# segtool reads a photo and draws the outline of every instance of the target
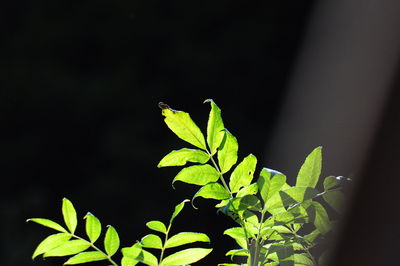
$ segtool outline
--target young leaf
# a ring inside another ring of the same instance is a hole
[[[161,262],[161,266],[174,265],[180,265],[193,263],[198,261],[202,259],[209,254],[212,250],[213,249],[197,248],[190,248],[175,253],[167,257]]]
[[[90,213],[86,213],[88,214],[83,218],[86,219],[86,233],[88,236],[92,244],[93,243],[99,238],[99,237],[101,233],[101,224],[97,217]]]
[[[55,257],[73,255],[81,252],[84,251],[90,247],[90,243],[86,242],[88,241],[77,239],[79,240],[72,240],[65,242],[59,246],[44,253],[43,257]]]
[[[220,175],[216,169],[210,165],[206,164],[207,165],[197,165],[185,168],[182,169],[173,180],[173,183],[177,181],[181,181],[186,183],[198,185],[202,186],[207,184],[211,182],[216,182],[219,178]]]
[[[193,200],[198,197],[202,197],[204,198],[221,200],[230,198],[230,194],[228,190],[224,188],[220,183],[215,182],[213,183],[209,183],[201,188],[198,192],[194,195]]]
[[[224,231],[224,235],[225,234],[231,237],[236,241],[238,245],[244,249],[248,248],[247,247],[247,238],[244,229],[241,227],[232,227],[234,228],[230,228]]]
[[[314,201],[313,200],[312,205],[314,208],[316,213],[314,223],[315,227],[323,234],[325,234],[330,231],[331,227],[331,226],[328,215],[325,209],[324,208],[320,203]]]
[[[109,225],[105,235],[104,242],[105,252],[106,250],[107,255],[111,256],[115,254],[118,249],[120,244],[120,240],[117,232],[113,226]]]
[[[74,207],[72,203],[66,198],[64,198],[62,204],[62,212],[64,220],[65,223],[67,227],[72,234],[74,233],[77,225],[77,215]]]
[[[204,137],[198,126],[195,124],[188,113],[171,109],[170,108],[166,108],[162,110],[162,115],[166,117],[164,120],[167,125],[178,137],[187,142],[201,149],[206,150],[206,146]]]
[[[67,230],[62,227],[62,226],[55,222],[51,220],[42,218],[30,218],[32,219],[28,219],[27,222],[31,221],[37,223],[46,227],[48,227],[61,232],[67,232]]]
[[[67,233],[58,233],[49,236],[42,241],[37,247],[34,252],[32,256],[32,259],[53,249],[56,248],[61,245],[68,241],[71,237],[71,235]]]
[[[297,178],[296,182],[296,186],[307,186],[312,187],[314,188],[318,182],[321,171],[322,157],[322,147],[317,147],[308,155],[299,172]]]
[[[121,260],[121,266],[134,266],[138,264],[136,263],[140,263],[138,261],[131,259],[127,257],[123,257]]]
[[[254,183],[250,185],[242,188],[243,189],[240,189],[236,196],[237,197],[243,197],[247,195],[253,195],[257,193],[258,191],[258,184],[256,183]]]
[[[248,186],[251,182],[253,178],[253,176],[257,161],[256,157],[251,154],[244,158],[242,162],[238,164],[234,171],[232,173],[230,179],[229,186],[231,190],[232,193],[238,192],[240,188],[244,186]]]
[[[234,256],[249,256],[248,250],[244,249],[236,249],[228,251],[225,255],[227,256],[231,256],[231,258],[232,260]],[[238,264],[233,264],[236,265]]]
[[[218,152],[218,163],[220,167],[221,172],[224,173],[228,172],[234,164],[236,164],[238,157],[237,155],[238,151],[238,143],[236,137],[233,136],[229,131],[225,129],[223,132],[224,132],[224,137]]]
[[[152,234],[148,234],[141,239],[141,243],[143,247],[150,248],[161,249],[162,247],[162,241],[160,237],[156,235]]]
[[[168,239],[165,245],[165,248],[170,248],[180,246],[186,244],[197,242],[210,242],[209,238],[206,234],[202,233],[190,232],[183,232],[175,235]]]
[[[172,151],[168,154],[159,162],[158,167],[158,168],[162,167],[173,166],[182,166],[189,162],[205,164],[209,159],[211,157],[205,152],[200,150],[184,148],[179,150],[174,150]]]
[[[64,264],[65,265],[73,265],[91,262],[104,260],[108,257],[101,252],[97,251],[90,251],[88,252],[83,252],[76,255],[67,260]]]
[[[337,212],[339,213],[341,212],[344,200],[344,194],[340,191],[329,191],[323,195],[324,200]]]
[[[146,225],[148,228],[165,234],[167,230],[166,231],[166,227],[165,224],[159,221],[149,221],[151,222],[147,222]]]
[[[219,107],[215,104],[213,100],[209,99],[208,99],[204,102],[209,102],[211,105],[211,110],[209,116],[207,127],[207,142],[210,149],[212,156],[216,152],[218,147],[219,147],[224,136],[224,133],[221,131],[225,128],[224,127],[223,121],[221,115],[221,111]]]
[[[182,201],[180,204],[176,205],[176,206],[170,220],[170,224],[172,224],[173,221],[179,213],[180,213],[184,206],[186,202],[189,202],[189,200],[185,199],[187,200]]]
[[[276,174],[271,177],[272,173],[267,168],[263,168],[260,174],[260,176],[257,182],[260,192],[260,194],[265,204],[271,197],[283,187],[286,182],[286,176],[280,173]]]
[[[127,248],[123,248],[122,251],[125,261],[130,260],[138,261],[143,263],[144,264],[152,266],[156,266],[158,265],[158,261],[156,257],[152,254],[146,250],[142,249],[139,243],[135,243],[132,247]],[[134,265],[136,264],[131,264]]]

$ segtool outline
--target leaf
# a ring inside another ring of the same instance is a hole
[[[210,242],[209,238],[206,234],[202,233],[192,232],[182,232],[175,235],[168,239],[165,245],[165,248],[170,248],[180,246],[186,244],[197,242]]]
[[[213,249],[197,248],[190,248],[175,253],[165,258],[161,263],[162,266],[167,266],[188,264],[196,262],[202,259],[209,254],[212,250]]]
[[[275,209],[275,208],[286,207],[290,205],[291,205],[303,202],[314,197],[319,193],[316,189],[309,187],[290,187],[290,188],[282,190],[275,194],[267,201],[265,205],[265,209],[269,211]]]
[[[195,124],[188,113],[167,108],[162,110],[162,115],[165,116],[164,120],[167,125],[178,137],[187,142],[199,148],[206,150],[206,146],[204,137],[198,126]]]
[[[325,178],[323,184],[325,190],[329,190],[339,185],[339,180],[335,178],[337,177],[331,176],[329,176]]]
[[[58,233],[49,236],[42,241],[37,247],[34,252],[32,256],[32,260],[33,259],[38,256],[55,248],[56,248],[66,242],[72,237],[69,233]]]
[[[315,227],[323,234],[325,234],[329,232],[331,228],[331,226],[328,215],[326,211],[322,205],[319,203],[314,201],[313,200],[312,205],[314,208],[316,213],[314,223]]]
[[[216,169],[210,165],[206,164],[207,165],[197,165],[185,168],[182,169],[173,180],[173,183],[177,181],[185,182],[185,183],[198,185],[202,186],[207,184],[211,182],[216,182],[219,178],[220,175]]]
[[[224,234],[229,236],[234,239],[241,248],[246,249],[247,247],[247,238],[244,229],[241,227],[232,227],[234,228],[230,228],[224,231]]]
[[[149,229],[151,229],[155,231],[161,232],[165,234],[167,230],[166,231],[166,227],[165,224],[159,221],[149,221],[151,222],[147,222],[146,225]]]
[[[90,213],[86,213],[88,214],[83,218],[86,219],[86,233],[88,236],[92,244],[93,243],[99,238],[99,237],[101,233],[101,224],[97,217]]]
[[[202,198],[221,200],[227,199],[231,197],[231,195],[228,190],[221,185],[221,184],[215,182],[213,183],[209,183],[204,186],[194,195],[193,200],[198,197],[204,197]]]
[[[72,255],[79,253],[83,251],[84,251],[90,247],[90,243],[86,242],[88,241],[77,239],[79,240],[72,240],[65,242],[59,246],[44,253],[43,257],[56,257]]]
[[[260,194],[265,204],[275,193],[276,193],[281,189],[286,182],[286,175],[285,177],[282,173],[276,174],[271,177],[271,173],[268,168],[263,168],[260,174],[260,176],[257,182],[260,192]]]
[[[209,102],[211,105],[211,110],[209,116],[207,127],[207,142],[211,152],[211,155],[214,155],[220,145],[222,140],[224,136],[224,132],[221,131],[225,128],[224,127],[223,120],[222,120],[220,108],[216,105],[214,101],[210,99],[208,99],[204,102]]]
[[[64,221],[67,227],[72,234],[74,233],[77,225],[77,215],[74,207],[72,203],[66,198],[64,198],[62,204],[62,210]]]
[[[269,251],[270,254],[267,257],[275,261],[279,262],[279,265],[284,266],[294,265],[294,250],[292,245],[290,244],[287,245],[278,243],[275,243],[270,246]]]
[[[132,246],[128,248],[124,248],[121,250],[123,254],[123,258],[125,261],[129,259],[130,260],[135,260],[151,266],[156,266],[158,265],[158,261],[157,259],[154,255],[147,251],[142,249],[139,243],[137,243]]]
[[[312,187],[314,188],[318,182],[321,171],[322,159],[322,147],[317,147],[308,155],[299,172],[296,181],[296,186],[307,186]]]
[[[162,246],[162,241],[160,237],[156,235],[152,234],[149,234],[145,236],[141,239],[141,242],[142,246],[148,248],[152,248],[161,249],[163,245]]]
[[[72,265],[85,263],[90,262],[99,261],[107,259],[107,256],[102,253],[103,252],[95,251],[90,251],[88,252],[83,252],[76,255],[67,260],[64,264],[65,265]]]
[[[238,143],[236,137],[233,136],[229,131],[225,129],[223,132],[224,132],[224,137],[221,144],[220,148],[218,152],[218,163],[222,174],[228,172],[234,164],[236,164],[238,157],[237,155],[238,151]]]
[[[120,244],[120,240],[117,232],[113,226],[109,225],[105,235],[104,242],[105,252],[106,250],[107,255],[111,256],[115,254],[116,253],[118,249]]]
[[[238,164],[234,171],[232,173],[230,179],[229,186],[231,190],[232,193],[238,192],[240,188],[244,186],[248,186],[251,182],[253,178],[253,176],[257,161],[256,157],[251,154],[244,158],[242,162]]]
[[[210,156],[205,152],[201,150],[196,149],[192,149],[184,148],[179,150],[174,150],[172,151],[168,154],[159,162],[158,167],[158,168],[162,167],[173,166],[182,166],[189,162],[205,164],[210,158]]]
[[[173,221],[179,213],[180,213],[184,206],[186,202],[190,202],[187,199],[183,201],[177,205],[176,206],[170,220],[170,224],[172,224]]]
[[[231,260],[232,260],[234,256],[249,256],[248,250],[244,249],[236,249],[228,251],[225,255],[227,256],[231,256]]]
[[[295,266],[314,266],[314,264],[313,263],[305,253],[301,254],[294,254],[294,258]]]
[[[344,200],[344,194],[340,191],[329,191],[323,195],[324,200],[336,211],[339,213],[341,212],[343,206]]]
[[[67,232],[67,230],[62,227],[62,226],[55,222],[51,220],[42,218],[30,218],[32,219],[28,219],[27,222],[31,221],[37,223],[46,227],[48,227],[61,232]]]
[[[243,197],[247,195],[253,195],[257,193],[258,191],[258,184],[256,183],[254,183],[250,185],[242,188],[243,189],[240,189],[236,196],[237,197]]]
[[[121,260],[121,266],[134,266],[138,263],[139,263],[138,261],[125,257],[124,256]]]

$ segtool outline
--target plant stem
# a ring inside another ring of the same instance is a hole
[[[157,265],[161,265],[162,260],[164,255],[165,247],[166,243],[168,239],[168,235],[171,228],[171,225],[173,224],[170,223],[167,230],[165,234],[165,237],[163,245],[161,249],[160,259],[159,260],[159,264]]]
[[[218,165],[215,161],[212,154],[207,150],[209,149],[206,149],[206,151],[210,157],[211,161],[213,164],[215,168],[218,172],[220,175],[220,179],[222,183],[226,190],[230,193],[231,197],[233,197],[233,195],[228,186]]]

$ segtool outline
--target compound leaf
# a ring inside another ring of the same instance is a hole
[[[205,164],[209,159],[211,157],[205,152],[201,150],[196,149],[192,149],[185,148],[178,150],[174,150],[172,151],[168,154],[159,162],[158,167],[177,166],[182,166],[189,162]]]
[[[55,248],[56,248],[61,245],[68,241],[71,237],[71,235],[67,233],[57,233],[59,234],[54,234],[49,236],[42,241],[37,247],[34,252],[32,256],[32,259]]]
[[[101,224],[97,217],[90,213],[86,213],[88,214],[83,218],[86,219],[86,233],[90,240],[92,244],[93,243],[98,239],[101,233]]]
[[[65,242],[57,247],[48,251],[44,253],[43,257],[53,257],[64,256],[73,255],[81,252],[84,251],[90,247],[90,243],[86,242],[88,241],[77,239],[79,240],[72,240]]]
[[[159,221],[149,221],[151,222],[147,222],[146,225],[149,229],[151,229],[155,231],[161,232],[165,234],[167,230],[165,224]]]
[[[317,147],[307,156],[305,161],[302,166],[297,176],[296,182],[296,186],[307,186],[312,187],[314,188],[318,182],[321,171],[322,159],[322,147]]]
[[[65,265],[73,265],[91,262],[104,260],[107,259],[107,256],[101,252],[97,251],[90,251],[88,252],[83,252],[76,255],[67,260],[64,264]]]
[[[196,165],[185,168],[182,169],[176,176],[173,180],[173,183],[177,181],[181,181],[186,183],[198,185],[202,186],[207,184],[211,182],[216,182],[219,178],[220,175],[216,169],[210,165],[206,164],[207,165]]]
[[[179,265],[188,264],[196,262],[200,260],[209,254],[212,250],[213,249],[197,248],[190,248],[175,253],[165,258],[161,263],[162,266],[173,265]]]
[[[209,102],[211,105],[211,110],[209,116],[207,127],[207,142],[210,149],[210,151],[212,155],[216,152],[218,147],[219,147],[224,136],[224,132],[221,131],[225,128],[224,127],[223,120],[222,120],[220,108],[216,105],[214,101],[210,99],[209,99],[204,102]]]
[[[210,242],[209,238],[206,234],[202,233],[192,232],[182,232],[175,235],[168,239],[165,245],[166,248],[170,248],[180,246],[186,244],[197,242]]]
[[[250,154],[246,158],[245,157],[241,163],[239,163],[232,173],[230,179],[229,186],[231,190],[232,193],[238,192],[241,187],[247,186],[251,183],[256,165],[257,161],[256,157],[254,155]]]
[[[66,198],[64,198],[62,204],[62,212],[64,220],[65,223],[67,227],[72,234],[74,233],[77,225],[77,215],[74,207],[72,203]]]
[[[118,249],[120,244],[120,240],[117,232],[113,226],[109,225],[105,235],[104,242],[105,252],[106,250],[107,255],[111,256],[115,254],[116,253]]]
[[[225,129],[223,132],[224,132],[224,136],[220,147],[218,153],[218,161],[221,172],[224,173],[228,172],[234,164],[236,164],[238,157],[237,155],[238,151],[238,143],[236,137],[233,136],[229,131]]]

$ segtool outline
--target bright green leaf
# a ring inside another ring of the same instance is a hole
[[[323,206],[319,203],[314,201],[313,200],[312,205],[314,208],[316,213],[314,223],[315,227],[323,234],[325,234],[330,231],[331,227],[330,221],[327,213]]]
[[[99,237],[101,233],[101,224],[97,217],[90,213],[86,213],[88,214],[84,217],[86,220],[86,233],[88,236],[91,242],[94,243]]]
[[[42,218],[30,218],[32,219],[28,219],[27,222],[31,221],[37,223],[46,227],[48,227],[61,232],[67,232],[67,230],[62,227],[62,226],[55,222],[51,220]]]
[[[290,188],[282,190],[275,194],[266,202],[265,207],[268,211],[272,210],[276,208],[285,207],[295,204],[303,202],[314,197],[319,193],[316,189],[309,187],[290,187]]]
[[[104,260],[108,259],[106,258],[108,257],[101,252],[97,251],[91,251],[87,252],[83,252],[76,255],[67,260],[64,264],[65,265],[73,265],[91,262]]]
[[[182,232],[175,235],[168,239],[165,245],[166,248],[170,248],[180,246],[186,244],[197,242],[210,242],[209,238],[206,234],[202,233],[190,232]]]
[[[67,242],[65,242],[59,246],[44,253],[43,257],[55,257],[73,255],[81,252],[84,251],[90,247],[90,243],[86,242],[88,241],[77,239],[79,240],[71,240]]]
[[[146,250],[142,249],[139,243],[135,243],[132,247],[126,248],[124,248],[121,250],[123,254],[125,261],[129,260],[133,260],[141,262],[144,264],[152,266],[156,266],[158,265],[158,261],[156,257],[152,254]]]
[[[317,147],[308,155],[299,172],[296,181],[296,186],[307,186],[312,187],[314,188],[318,182],[321,171],[322,159],[322,147]]]
[[[72,234],[74,233],[77,225],[77,215],[74,207],[72,203],[66,198],[64,198],[62,204],[62,212],[64,220],[65,223],[67,227]]]
[[[228,190],[221,185],[221,184],[214,182],[215,183],[210,183],[204,186],[194,195],[193,200],[198,197],[201,197],[211,199],[222,200],[230,198],[230,194]]]
[[[244,229],[241,227],[232,227],[234,228],[230,228],[224,231],[224,235],[225,234],[229,236],[235,240],[239,246],[245,249],[247,248],[247,238]]]
[[[223,132],[224,132],[224,136],[218,152],[218,163],[220,167],[221,172],[224,173],[228,172],[234,164],[236,164],[238,157],[237,155],[238,151],[238,143],[236,137],[233,136],[229,131],[225,129]]]
[[[232,260],[234,256],[249,256],[248,250],[244,249],[236,249],[228,251],[225,255],[227,256],[231,256],[231,258]]]
[[[247,186],[251,183],[255,169],[257,161],[256,157],[251,154],[244,158],[242,162],[238,164],[234,171],[232,173],[230,179],[229,186],[231,190],[232,193],[238,192],[241,187]]]
[[[295,266],[314,266],[314,264],[307,255],[308,254],[302,253],[304,254],[294,254],[294,258]]]
[[[198,261],[202,259],[209,254],[212,250],[213,249],[197,248],[190,248],[175,253],[167,257],[161,262],[161,266],[165,266],[180,265],[193,263]]]
[[[54,234],[49,236],[42,241],[37,247],[34,252],[32,256],[32,259],[55,248],[56,248],[61,245],[68,241],[71,237],[72,236],[68,233],[57,233],[59,234]]]
[[[323,184],[325,190],[329,190],[337,186],[338,184],[339,186],[339,180],[335,178],[337,177],[331,176],[329,176],[325,178]]]
[[[201,150],[184,148],[179,150],[174,150],[172,151],[168,154],[159,162],[158,167],[177,166],[182,166],[189,162],[205,164],[210,158],[210,156],[205,152]]]
[[[326,202],[336,211],[339,213],[341,212],[343,206],[344,200],[344,195],[341,191],[337,191],[337,190],[335,191],[330,191],[324,194],[323,197]]]
[[[198,126],[194,123],[189,114],[185,112],[166,108],[162,110],[162,115],[166,117],[164,120],[167,125],[178,137],[187,142],[201,149],[206,150],[206,146],[204,137]]]
[[[114,255],[117,251],[119,247],[120,243],[120,240],[117,232],[113,226],[109,225],[105,235],[104,241],[104,245],[106,253],[110,256]]]
[[[286,176],[280,173],[272,175],[271,170],[267,168],[263,168],[260,174],[260,176],[257,182],[260,192],[260,194],[265,204],[275,193],[277,193],[286,183]]]
[[[219,147],[224,136],[224,132],[221,131],[225,128],[224,127],[223,120],[222,120],[220,108],[215,104],[213,100],[209,99],[204,102],[210,102],[211,106],[211,110],[209,116],[207,127],[207,142],[210,149],[212,156],[216,152],[218,147]]]
[[[159,221],[149,221],[151,222],[147,222],[146,225],[149,229],[151,229],[155,231],[161,232],[165,234],[167,230],[166,231],[166,227],[165,224]]]
[[[172,215],[170,219],[170,223],[171,225],[173,221],[179,213],[180,213],[184,206],[186,202],[190,202],[187,199],[183,201],[177,205],[176,206]]]
[[[212,182],[216,182],[219,178],[220,175],[216,169],[210,165],[206,164],[207,165],[197,165],[185,168],[182,169],[177,175],[174,179],[173,182],[179,181],[187,183],[192,184],[203,186],[207,184]]]
[[[243,197],[247,195],[253,195],[257,193],[258,191],[258,184],[256,183],[254,183],[250,185],[245,187],[241,188],[237,194],[236,197]]]
[[[133,259],[131,259],[127,257],[123,257],[121,260],[121,266],[134,266],[138,264],[140,262]]]
[[[162,241],[160,237],[156,235],[152,234],[148,234],[141,239],[141,243],[143,247],[149,248],[153,248],[160,249],[162,248]]]

